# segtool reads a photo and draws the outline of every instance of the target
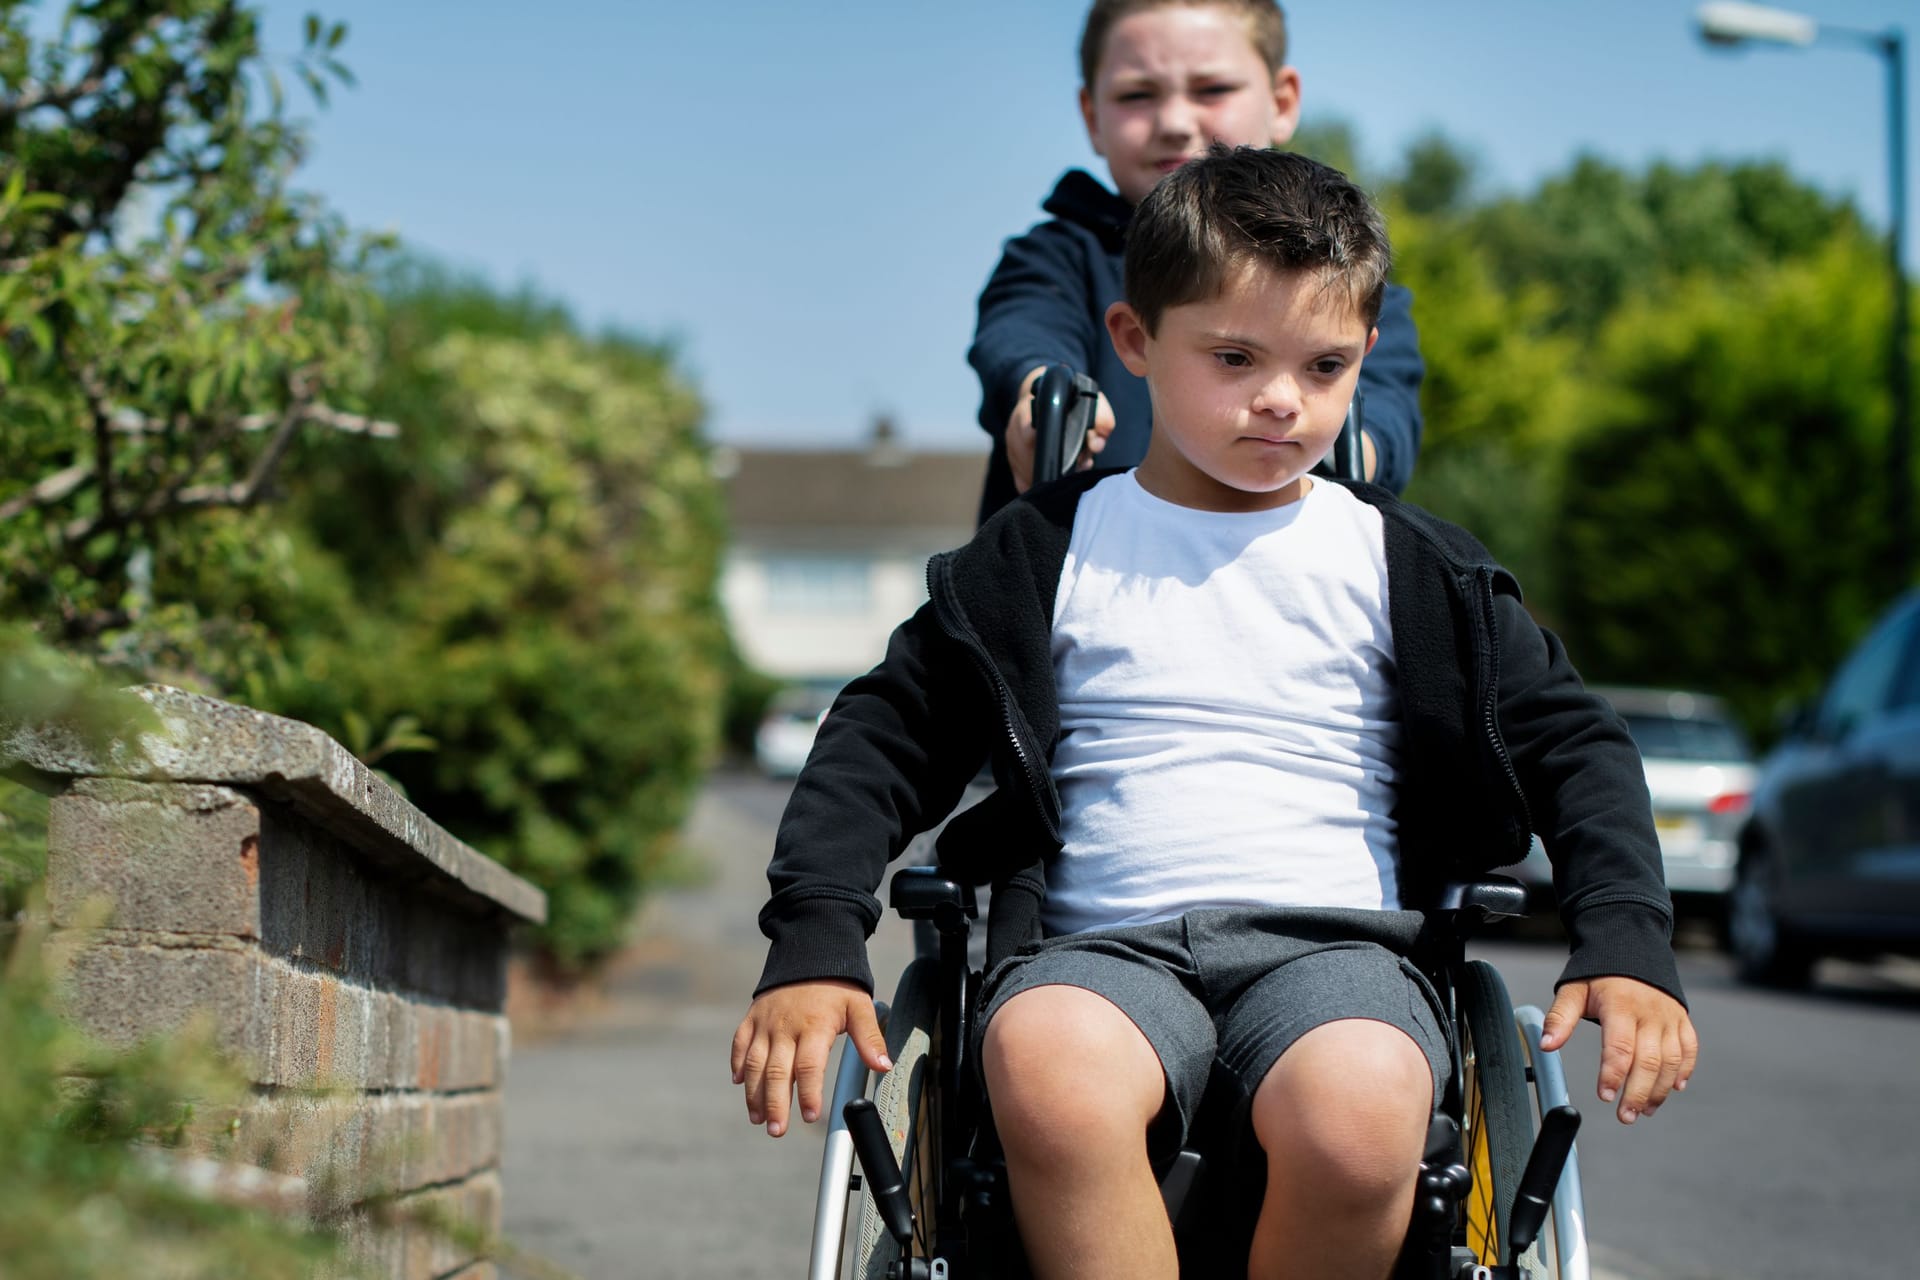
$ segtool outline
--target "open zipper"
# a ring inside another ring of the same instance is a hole
[[[946,579],[947,565],[944,557],[934,557],[928,564],[928,592],[942,630],[968,653],[993,690],[1000,706],[1004,734],[1013,751],[1048,836],[1057,844],[1060,837],[1050,779],[1039,763],[1041,754],[1022,734],[1015,712],[1015,703],[1009,686],[985,646],[961,613]]]
[[[1497,712],[1500,671],[1500,658],[1492,581],[1495,570],[1483,565],[1475,570],[1477,594],[1482,616],[1482,639],[1486,660],[1486,681],[1482,698],[1483,728],[1515,796],[1527,832],[1533,831],[1529,804],[1499,729]]]

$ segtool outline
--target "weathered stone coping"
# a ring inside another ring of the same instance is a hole
[[[25,768],[45,775],[209,784],[245,788],[284,803],[347,842],[394,877],[443,894],[465,908],[482,913],[500,912],[534,924],[546,920],[546,895],[539,889],[451,835],[329,736],[313,726],[162,685],[148,685],[132,690],[158,714],[164,730],[141,737],[144,758],[117,745],[99,754],[65,731],[0,727],[0,768]]]

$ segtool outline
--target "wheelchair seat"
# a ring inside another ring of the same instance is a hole
[[[1008,1204],[1004,1171],[982,1087],[966,1052],[983,974],[967,962],[967,941],[978,911],[973,888],[929,867],[897,871],[890,903],[903,918],[933,922],[941,954],[916,959],[903,976],[885,1021],[893,1066],[869,1101],[865,1068],[850,1049],[840,1059],[817,1211],[813,1276],[889,1280],[942,1276],[957,1280],[1009,1280],[1027,1274]],[[1446,887],[1431,907],[1417,960],[1452,1013],[1454,1067],[1430,1125],[1414,1214],[1395,1280],[1587,1280],[1584,1222],[1571,1134],[1579,1116],[1569,1104],[1557,1056],[1537,1050],[1542,1014],[1534,1007],[1514,1011],[1496,970],[1463,954],[1472,930],[1489,920],[1524,914],[1525,889],[1514,880],[1496,877]],[[1242,1274],[1265,1182],[1265,1160],[1233,1125],[1226,1090],[1208,1089],[1185,1148],[1157,1170],[1185,1275]],[[860,1193],[857,1228],[841,1248],[849,1187]],[[1550,1249],[1540,1229],[1551,1214]],[[862,1176],[851,1176],[856,1147]]]

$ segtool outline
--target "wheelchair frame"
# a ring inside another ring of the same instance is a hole
[[[937,918],[943,955],[916,959],[904,974],[893,1006],[878,1004],[895,1068],[881,1083],[896,1093],[881,1116],[866,1097],[871,1075],[850,1046],[843,1048],[835,1075],[808,1273],[810,1280],[887,1280],[888,1265],[908,1253],[902,1279],[985,1280],[1001,1273],[981,1251],[1016,1239],[1006,1207],[1004,1172],[995,1166],[989,1128],[979,1123],[977,1086],[962,1078],[967,1065],[946,1054],[957,996],[971,1001],[981,976],[964,958],[973,893],[929,868],[905,868],[895,875],[894,909],[906,919]],[[1576,1123],[1558,1053],[1538,1050],[1544,1014],[1534,1005],[1512,1009],[1496,970],[1464,957],[1464,941],[1477,923],[1520,913],[1525,891],[1515,881],[1498,878],[1451,887],[1431,917],[1440,920],[1436,984],[1452,1012],[1455,1065],[1430,1134],[1408,1245],[1394,1276],[1438,1280],[1590,1280],[1583,1198],[1571,1130]],[[1202,1161],[1185,1150],[1162,1176],[1162,1189],[1175,1226]],[[912,1248],[900,1247],[885,1204],[890,1195],[910,1226]],[[1498,1092],[1486,1105],[1505,1119],[1472,1123],[1476,1096],[1489,1086]],[[1497,1045],[1474,1043],[1473,1024],[1510,1031]],[[872,1133],[856,1156],[863,1107]],[[860,1208],[853,1238],[847,1238],[848,1209]],[[973,1215],[1000,1214],[974,1234]],[[937,1099],[940,1118],[925,1117],[929,1095]],[[1550,1213],[1551,1233],[1536,1235]]]

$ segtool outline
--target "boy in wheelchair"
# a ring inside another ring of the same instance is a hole
[[[1370,486],[1308,476],[1337,435],[1377,318],[1390,252],[1379,214],[1341,174],[1295,154],[1219,147],[1169,176],[1141,202],[1127,238],[1126,295],[1106,316],[1116,353],[1149,384],[1155,431],[1137,470],[1078,473],[1013,503],[929,569],[930,601],[896,631],[884,662],[842,692],[796,785],[778,835],[762,929],[773,942],[764,976],[731,1050],[751,1121],[783,1134],[793,1091],[808,1122],[820,1113],[828,1049],[844,1031],[872,1070],[888,1070],[865,952],[886,862],[950,810],[984,758],[998,789],[949,825],[939,844],[943,867],[995,889],[992,953],[1023,943],[987,975],[978,1061],[1004,1154],[1016,1222],[1035,1276],[1172,1277],[1178,1264],[1152,1161],[1180,1142],[1211,1072],[1231,1079],[1268,1169],[1248,1274],[1385,1277],[1405,1239],[1423,1144],[1449,1061],[1446,1015],[1408,956],[1436,888],[1459,874],[1520,860],[1538,829],[1551,856],[1571,945],[1542,1046],[1557,1049],[1583,1016],[1601,1023],[1600,1095],[1630,1124],[1685,1085],[1698,1053],[1670,946],[1671,916],[1639,758],[1620,720],[1582,687],[1561,646],[1521,609],[1518,585],[1471,536]]]

